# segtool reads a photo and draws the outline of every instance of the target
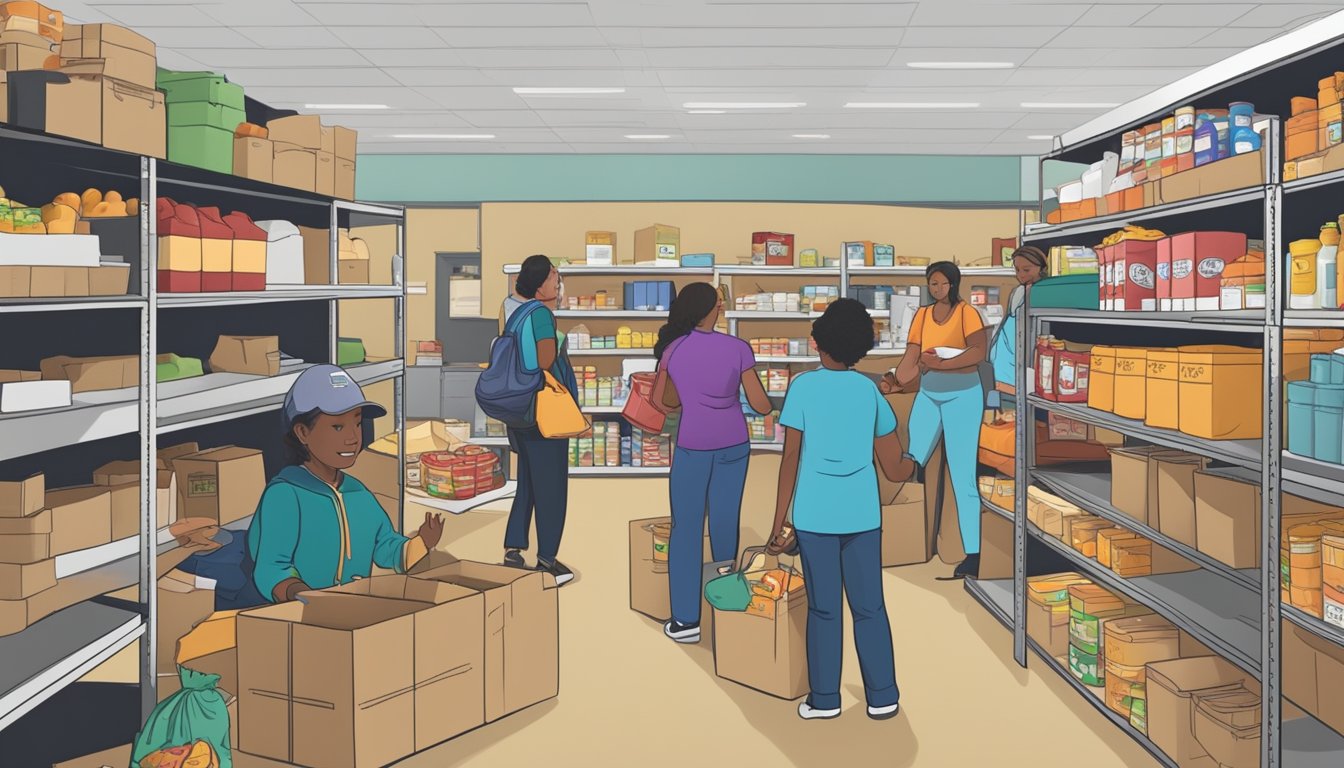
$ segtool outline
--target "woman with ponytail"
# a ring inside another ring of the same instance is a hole
[[[681,418],[670,476],[672,531],[669,546],[669,581],[672,615],[663,628],[668,637],[680,643],[699,643],[703,561],[701,542],[707,514],[714,561],[736,558],[741,505],[749,457],[749,436],[739,394],[745,389],[748,405],[760,415],[771,412],[771,403],[755,371],[756,361],[749,345],[741,339],[714,331],[723,308],[719,292],[709,283],[691,283],[673,301],[666,324],[660,330],[654,351],[659,367],[652,397],[655,407],[666,410],[681,409]]]

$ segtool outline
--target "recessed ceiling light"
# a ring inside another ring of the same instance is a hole
[[[1051,135],[1044,135],[1039,134],[1035,135],[1031,135],[1027,136],[1027,140],[1053,140],[1055,136]]]
[[[658,140],[671,138],[670,135],[662,134],[627,134],[624,138],[635,140]]]
[[[949,61],[945,62],[933,61],[925,62],[908,62],[906,66],[910,68],[921,69],[966,70],[1007,69],[1016,66],[1011,62],[977,61]]]
[[[866,109],[971,109],[980,107],[980,103],[976,102],[851,102],[845,104],[845,108]]]
[[[807,103],[797,102],[689,102],[683,104],[683,108],[690,110],[699,110],[703,109],[712,110],[747,109],[784,109],[805,107]]]
[[[516,87],[512,89],[515,94],[524,95],[586,95],[619,94],[625,93],[626,89],[622,87]]]
[[[726,114],[727,110],[719,109],[694,109],[688,110],[688,114],[714,115],[721,114]]]
[[[389,105],[383,104],[313,104],[304,104],[304,109],[319,110],[377,110],[390,109]]]
[[[1119,103],[1097,102],[1021,102],[1020,107],[1026,109],[1100,109],[1113,108],[1119,106]]]
[[[448,140],[485,140],[497,138],[494,134],[394,134],[391,138],[400,139],[425,139]]]
[[[792,137],[798,139],[828,139],[832,137],[828,134],[812,133],[806,133],[802,134],[793,134]]]

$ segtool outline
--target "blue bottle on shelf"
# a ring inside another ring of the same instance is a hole
[[[1196,167],[1210,163],[1220,159],[1218,133],[1217,126],[1212,117],[1202,115],[1201,120],[1196,129],[1193,143]]]
[[[1325,462],[1337,464],[1344,463],[1344,393],[1344,385],[1316,384],[1315,389],[1315,401],[1313,425],[1313,458]]]
[[[1288,450],[1294,454],[1307,458],[1314,458],[1314,433],[1316,384],[1304,381],[1287,382],[1287,428]]]

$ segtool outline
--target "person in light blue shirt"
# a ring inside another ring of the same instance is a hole
[[[896,436],[897,419],[873,380],[852,369],[875,345],[874,323],[863,305],[849,298],[834,302],[812,326],[823,368],[798,375],[790,385],[779,422],[786,428],[774,525],[768,551],[778,553],[789,548],[783,525],[791,505],[808,598],[807,648],[810,694],[798,707],[802,719],[829,719],[839,716],[843,632],[842,595],[847,596],[853,620],[853,630],[863,677],[869,717],[888,720],[899,712],[899,691],[895,678],[891,632],[883,596],[881,556],[881,510],[874,456],[889,480],[903,483],[917,467]]]
[[[1044,252],[1033,246],[1025,246],[1013,252],[1012,262],[1019,285],[1015,288],[1010,296],[1008,310],[990,345],[990,359],[993,367],[996,384],[1005,385],[1010,388],[1016,388],[1016,328],[1029,288],[1048,275],[1048,261]]]

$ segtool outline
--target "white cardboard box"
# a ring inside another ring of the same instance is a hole
[[[70,407],[72,403],[72,390],[70,381],[26,381],[0,384],[0,412],[13,413]]]

